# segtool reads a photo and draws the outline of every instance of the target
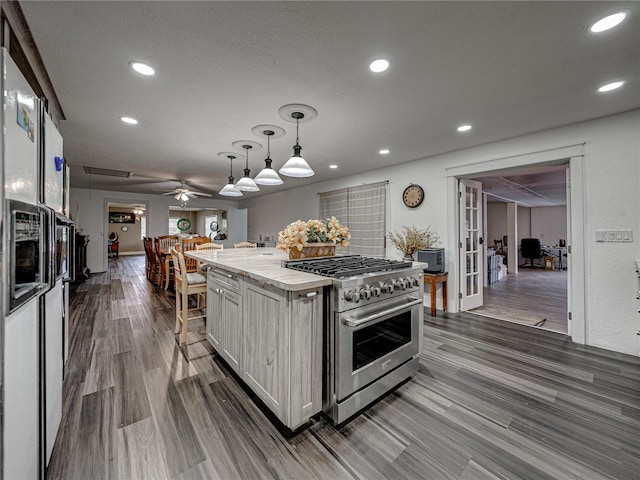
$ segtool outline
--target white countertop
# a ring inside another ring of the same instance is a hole
[[[264,247],[266,248],[245,248],[235,249],[192,251],[185,252],[185,256],[195,259],[213,267],[218,268],[288,291],[298,291],[320,287],[333,284],[331,278],[284,268],[280,263],[289,258],[287,254],[275,248]]]

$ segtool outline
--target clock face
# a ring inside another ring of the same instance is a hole
[[[411,208],[415,208],[419,206],[423,202],[424,198],[424,192],[422,188],[418,185],[412,184],[405,189],[403,193],[403,201],[406,206]]]

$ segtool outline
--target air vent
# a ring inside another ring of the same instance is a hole
[[[86,166],[83,166],[84,171],[89,174],[109,176],[125,178],[130,178],[133,174],[133,172],[127,171],[109,169]]]

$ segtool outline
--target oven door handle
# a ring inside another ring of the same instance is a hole
[[[407,303],[390,308],[381,312],[378,312],[372,315],[358,319],[357,320],[350,317],[345,317],[340,320],[345,325],[349,327],[358,327],[371,322],[388,315],[393,314],[397,312],[423,303],[422,299],[411,299],[413,300]]]

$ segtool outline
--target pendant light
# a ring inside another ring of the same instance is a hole
[[[292,177],[310,177],[314,175],[314,172],[305,160],[301,155],[301,147],[299,144],[299,121],[304,118],[304,113],[300,112],[292,112],[290,117],[296,120],[296,145],[293,146],[294,152],[293,156],[287,161],[279,171],[280,174]]]
[[[267,137],[268,150],[267,148],[267,157],[265,160],[265,166],[254,179],[255,183],[261,185],[279,185],[283,184],[283,181],[275,170],[271,167],[272,161],[270,158],[270,138],[276,133],[272,130],[265,130],[261,133]]]
[[[242,192],[235,187],[234,182],[234,178],[232,174],[232,162],[235,156],[231,155],[226,155],[230,160],[230,176],[228,177],[229,183],[224,186],[219,192],[220,195],[227,196],[243,196]]]
[[[250,170],[248,167],[249,150],[254,147],[248,144],[243,144],[242,146],[246,151],[246,163],[244,171],[244,176],[237,182],[236,187],[239,191],[254,192],[261,190],[258,186],[250,176]]]
[[[309,122],[316,118],[318,114],[317,110],[308,105],[300,104],[288,104],[279,108],[278,112],[281,118],[289,122],[296,122],[296,145],[293,147],[294,151],[293,155],[279,171],[280,174],[292,177],[311,177],[315,173],[301,155],[301,147],[299,144],[299,124]]]

